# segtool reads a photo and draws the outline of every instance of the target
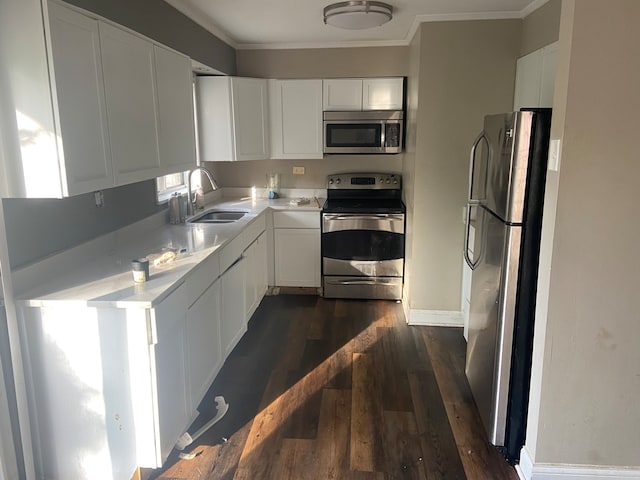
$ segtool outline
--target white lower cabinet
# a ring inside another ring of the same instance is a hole
[[[221,332],[220,336],[221,340],[223,356],[225,357],[231,352],[246,330],[245,307],[245,271],[246,259],[241,257],[221,276],[222,307],[221,326]]]
[[[97,308],[66,302],[39,307],[20,308],[22,342],[29,355],[26,367],[28,379],[30,412],[38,435],[34,439],[36,478],[97,478],[130,479],[137,467],[159,468],[190,421],[191,414],[188,402],[186,315],[187,311],[186,290],[183,284],[153,308]]]
[[[224,361],[246,331],[248,319],[258,306],[267,288],[267,257],[265,219],[262,215],[222,249],[200,262],[175,289],[151,308],[137,307],[117,308],[113,305],[93,307],[84,302],[56,301],[21,307],[21,338],[27,357],[26,366],[29,406],[35,432],[34,447],[37,478],[107,478],[129,480],[137,467],[159,468],[194,418],[197,407],[212,384]]]
[[[155,456],[160,463],[166,459],[178,438],[184,431],[185,426],[189,421],[191,414],[188,402],[187,352],[192,348],[187,341],[187,326],[186,291],[184,284],[175,291],[155,308],[150,310],[152,329],[155,323],[156,338],[150,347],[151,373],[151,384],[156,384],[157,418],[157,425],[154,433],[159,440],[160,455]]]
[[[186,353],[189,385],[189,399],[190,412],[195,412],[222,365],[222,348],[220,339],[221,297],[221,280],[215,280],[187,311],[187,341],[188,349]]]
[[[319,211],[276,211],[274,215],[274,246],[275,282],[277,286],[320,287],[320,222]]]
[[[247,249],[245,253],[247,264],[247,272],[245,288],[245,316],[248,320],[254,313],[267,290],[268,286],[267,275],[267,236],[264,231]]]

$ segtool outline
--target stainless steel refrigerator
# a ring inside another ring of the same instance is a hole
[[[530,377],[539,250],[551,115],[551,109],[530,109],[511,113],[485,116],[483,129],[471,148],[469,188],[464,256],[472,271],[468,338],[466,358],[466,374],[490,442],[501,450],[509,462],[517,462],[525,439]]]

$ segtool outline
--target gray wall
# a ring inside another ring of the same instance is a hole
[[[305,49],[275,50],[237,50],[238,75],[265,78],[320,78],[345,77],[406,76],[408,72],[408,47]],[[401,173],[403,154],[391,155],[328,156],[322,159],[306,160],[270,160],[239,162],[205,162],[214,173],[221,186],[230,187],[265,186],[267,172],[277,172],[283,175],[281,187],[286,188],[325,188],[327,174],[351,171],[385,171]],[[305,175],[292,175],[293,166],[305,166]]]
[[[407,148],[415,150],[413,199],[408,199],[414,208],[411,271],[410,283],[408,287],[410,308],[416,309],[460,312],[463,230],[463,209],[466,204],[468,176],[468,154],[470,146],[482,126],[484,114],[510,111],[512,107],[515,69],[521,31],[521,20],[494,20],[489,21],[436,22],[421,24],[420,31],[418,86],[414,80],[409,90],[417,88],[417,113],[409,115],[408,131],[415,129],[415,145]],[[416,92],[412,92],[410,106],[414,108]],[[407,161],[405,173],[411,175],[411,168]]]
[[[558,40],[559,36],[560,12],[562,0],[550,0],[526,17],[523,21],[522,30],[522,35],[519,56],[523,56]]]
[[[235,74],[235,50],[199,25],[162,0],[67,0],[69,3],[93,12],[138,32],[146,36],[175,49],[207,65],[230,75]]]
[[[545,339],[542,351],[534,357],[534,365],[539,372],[538,400],[531,405],[538,410],[531,417],[526,443],[537,463],[640,467],[640,410],[637,403],[640,398],[640,305],[637,292],[640,253],[637,240],[640,235],[637,206],[637,185],[640,174],[637,145],[640,73],[640,32],[636,24],[640,14],[640,3],[636,0],[563,0],[561,25],[559,66],[555,92],[552,137],[562,139],[560,174],[550,172],[552,185],[558,190],[551,255],[547,254],[550,274],[546,315],[537,316],[536,335]]]
[[[3,199],[2,204],[4,211],[11,270],[22,267],[44,257],[69,248],[142,219],[164,208],[156,205],[155,196],[155,182],[153,180],[110,189],[104,191],[104,207],[96,208],[93,194],[87,194],[61,199]]]

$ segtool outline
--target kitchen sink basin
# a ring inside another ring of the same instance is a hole
[[[216,224],[225,223],[231,223],[236,221],[245,216],[248,212],[239,211],[217,210],[209,210],[194,216],[186,221],[190,223],[212,223]]]

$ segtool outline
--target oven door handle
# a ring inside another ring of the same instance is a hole
[[[386,219],[394,221],[404,221],[404,214],[338,214],[324,213],[323,216],[326,220],[371,220]]]
[[[326,282],[333,285],[372,285],[389,286],[393,286],[397,285],[397,282],[388,281],[372,280],[338,280],[328,279],[324,278]]]

